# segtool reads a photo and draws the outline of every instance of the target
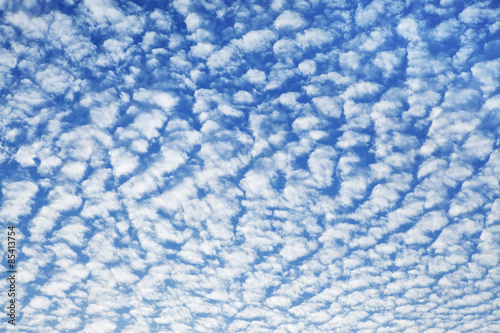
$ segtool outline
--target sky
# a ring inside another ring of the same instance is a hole
[[[3,269],[7,269],[7,226],[17,227],[16,326],[7,324],[8,280],[1,278],[2,326],[13,332],[132,332],[310,332],[500,332],[500,10],[497,1],[421,0],[330,1],[322,0],[224,1],[0,0],[0,215]]]

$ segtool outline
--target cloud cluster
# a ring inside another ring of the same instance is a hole
[[[15,225],[19,232],[19,322],[8,331],[83,332],[499,332],[500,240],[500,77],[498,8],[486,0],[463,5],[448,1],[421,3],[377,0],[364,4],[323,1],[274,1],[270,4],[239,2],[176,0],[167,4],[137,4],[133,2],[68,0],[59,4],[0,1],[0,133],[0,220],[3,226]]]

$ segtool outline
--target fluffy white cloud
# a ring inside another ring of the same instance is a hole
[[[338,103],[334,98],[326,96],[321,96],[323,97],[317,97],[312,99],[313,102],[316,107],[324,114],[331,117],[338,118],[342,115],[342,110]]]
[[[330,32],[317,28],[312,28],[297,34],[297,41],[301,46],[303,48],[315,47],[319,47],[324,45],[333,41],[333,38]]]
[[[49,65],[46,69],[37,73],[36,77],[40,84],[43,89],[48,92],[57,94],[61,94],[68,90],[72,85],[73,78],[68,73],[63,70],[52,65]]]
[[[177,104],[178,100],[173,95],[166,92],[151,90],[142,89],[142,88],[133,94],[133,99],[145,103],[149,103],[154,104],[162,108],[167,113]]]
[[[414,41],[419,39],[419,30],[418,23],[412,18],[405,18],[403,19],[402,19],[397,27],[397,32],[405,38],[411,41]]]
[[[249,82],[256,84],[264,84],[266,80],[266,76],[265,72],[255,69],[249,69],[245,75]]]
[[[500,60],[493,60],[489,61],[477,63],[470,69],[473,75],[482,85],[481,89],[488,95],[497,89],[500,75]]]
[[[61,168],[61,172],[66,175],[70,178],[77,180],[80,180],[84,175],[87,167],[85,163],[77,162],[68,162]]]
[[[316,63],[312,60],[305,60],[301,62],[298,67],[300,72],[304,74],[305,75],[311,75],[315,73],[316,69]]]
[[[246,52],[262,52],[266,50],[266,49],[270,47],[272,41],[276,40],[276,36],[271,30],[266,29],[253,31],[247,33],[239,40],[235,43]]]
[[[110,155],[111,163],[113,167],[113,172],[116,177],[120,177],[120,176],[129,174],[135,170],[139,164],[138,157],[134,155],[122,148],[111,150]]]
[[[33,200],[39,189],[37,185],[29,181],[21,181],[17,182],[3,182],[2,187],[2,204],[0,212],[0,219],[6,223],[17,222],[20,217],[30,214],[32,206],[34,202]]]
[[[388,77],[389,76],[393,73],[395,68],[399,66],[401,62],[401,60],[398,56],[398,55],[392,52],[387,52],[383,51],[385,52],[380,52],[377,56],[374,61],[374,64],[380,68],[384,71],[384,76]]]
[[[301,15],[294,11],[286,10],[275,19],[274,26],[278,29],[299,29],[303,27],[306,23],[302,17],[301,16]]]

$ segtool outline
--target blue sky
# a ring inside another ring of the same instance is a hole
[[[154,1],[70,0],[54,2],[0,0],[0,220],[5,230],[10,224],[18,227],[17,325],[7,329],[19,332],[425,332],[500,332],[500,19],[496,1],[266,1]],[[2,279],[0,290],[8,290],[7,280]]]

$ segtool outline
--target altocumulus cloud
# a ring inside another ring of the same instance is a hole
[[[357,3],[326,1],[176,1],[146,3],[109,0],[46,2],[0,0],[0,220],[3,226],[16,225],[18,232],[17,326],[0,323],[15,332],[500,332],[500,75],[499,10],[494,1],[364,1]],[[0,284],[2,292],[8,289],[5,278]]]

